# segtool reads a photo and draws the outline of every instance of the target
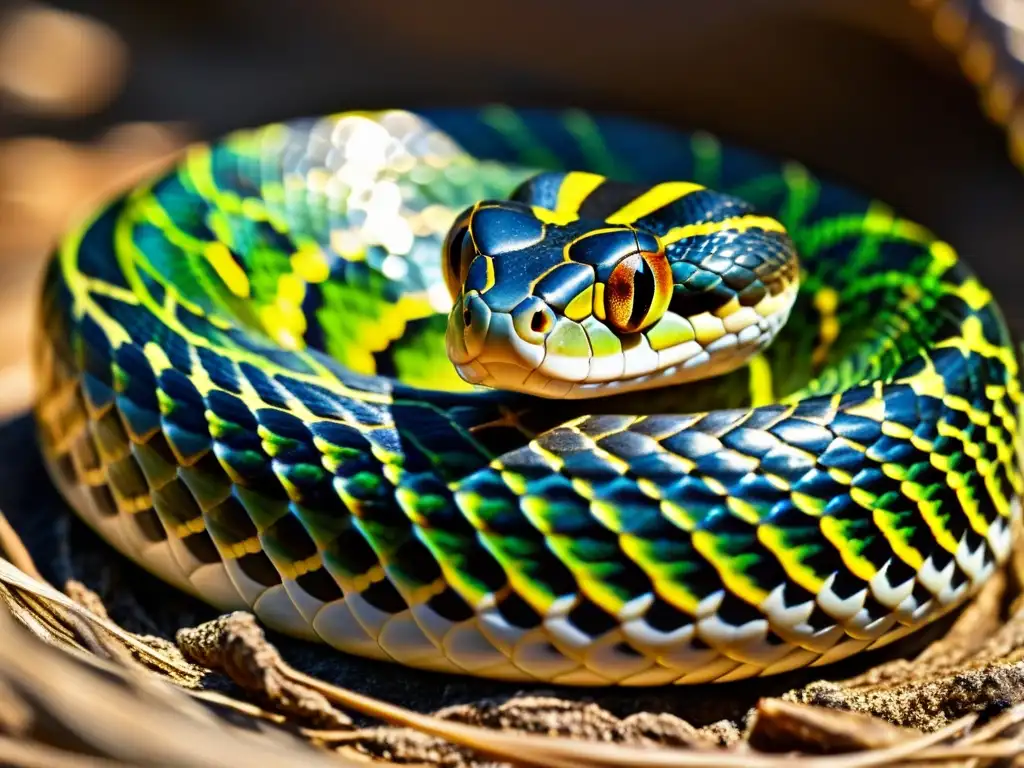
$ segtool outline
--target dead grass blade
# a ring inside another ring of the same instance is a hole
[[[20,752],[8,744],[7,763],[31,765],[35,755],[58,757],[46,751],[75,745],[78,751],[106,757],[114,765],[235,766],[241,764],[286,768],[302,765],[319,768],[338,767],[338,759],[318,752],[294,737],[280,731],[248,732],[226,725],[199,708],[182,690],[176,690],[148,673],[163,691],[159,695],[123,670],[102,672],[39,640],[17,625],[8,612],[0,610],[0,684],[30,706],[34,717],[21,735],[37,742],[40,735],[48,742]],[[69,756],[67,765],[84,765],[90,762],[72,762]]]
[[[90,611],[53,587],[17,569],[7,560],[0,557],[0,583],[43,600],[62,609],[73,616],[93,627],[101,629],[121,642],[136,657],[164,670],[176,673],[183,682],[195,678],[195,670],[174,658],[159,652],[113,622]]]

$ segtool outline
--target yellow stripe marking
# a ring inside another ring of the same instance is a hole
[[[159,375],[164,371],[173,367],[164,349],[155,342],[151,341],[146,343],[143,348],[143,352],[148,361],[151,365],[155,374]]]
[[[527,480],[523,475],[510,471],[502,471],[500,474],[503,481],[510,490],[518,496],[525,496],[527,492]]]
[[[884,403],[879,397],[870,398],[854,406],[846,408],[845,412],[849,415],[864,417],[879,422],[885,422],[885,408]]]
[[[814,306],[820,316],[818,333],[819,337],[819,342],[812,354],[812,364],[816,367],[823,365],[833,344],[839,335],[840,325],[836,315],[839,302],[839,295],[833,288],[825,286],[818,291],[814,298]]]
[[[250,286],[247,276],[240,266],[235,262],[226,246],[219,242],[211,242],[204,248],[204,256],[228,289],[236,296],[243,298],[249,297],[250,291]]]
[[[597,283],[594,287],[594,298],[593,309],[595,317],[601,321],[605,321],[606,317],[604,291],[604,283]]]
[[[946,524],[945,520],[940,514],[940,503],[928,500],[921,500],[917,503],[921,514],[937,543],[949,553],[954,554],[958,547],[958,540],[954,538]],[[903,483],[904,488],[909,484]]]
[[[534,216],[540,221],[545,224],[558,225],[564,225],[575,221],[578,217],[574,214],[566,214],[562,213],[538,206],[531,206],[531,210]]]
[[[330,269],[323,254],[317,246],[311,244],[302,246],[290,256],[290,264],[295,273],[304,281],[310,283],[321,283],[327,280],[330,274]]]
[[[896,514],[880,508],[872,510],[872,519],[890,545],[892,552],[915,571],[919,570],[923,566],[924,558],[920,551],[908,544],[904,539],[898,528],[899,520]]]
[[[574,220],[578,215],[581,205],[592,192],[605,181],[605,177],[600,175],[587,172],[570,172],[565,177],[559,188],[554,211],[564,217],[571,216]]]
[[[809,592],[816,593],[820,591],[824,582],[814,570],[803,563],[800,558],[800,551],[792,549],[785,541],[785,532],[771,524],[766,523],[758,527],[758,541],[776,557],[788,577]]]
[[[591,315],[593,307],[594,295],[594,286],[588,286],[567,304],[564,310],[564,314],[569,320],[579,321]]]
[[[855,576],[863,581],[870,581],[877,573],[873,563],[865,557],[852,550],[843,524],[835,518],[825,516],[821,518],[820,529],[825,538],[836,548],[845,567]]]
[[[768,232],[785,232],[784,226],[773,218],[753,215],[746,215],[742,216],[732,217],[719,221],[690,224],[672,228],[660,239],[665,246],[687,238],[705,235],[727,230],[744,231],[749,229],[758,228]]]
[[[751,407],[758,407],[771,404],[774,400],[773,377],[770,365],[766,357],[761,353],[751,358],[748,364],[749,370],[749,391]]]
[[[133,291],[111,284],[99,279],[86,277],[83,276],[83,283],[90,293],[108,297],[120,302],[131,305],[137,305],[140,303],[138,297]]]
[[[735,562],[738,558],[732,558],[719,552],[717,539],[715,535],[705,530],[696,530],[691,535],[692,546],[718,573],[720,578],[727,589],[737,596],[756,605],[762,602],[767,596],[768,592],[750,576],[739,570]]]
[[[673,524],[682,530],[690,532],[696,528],[697,521],[687,509],[679,505],[667,500],[662,500],[659,505],[661,513]]]
[[[634,199],[606,219],[607,223],[619,225],[628,225],[696,191],[704,189],[702,185],[689,182],[666,182],[655,185]]]
[[[965,301],[972,310],[976,312],[980,310],[990,302],[992,297],[989,291],[981,285],[976,278],[970,278],[962,284],[957,292],[961,299]]]
[[[742,520],[752,525],[758,525],[761,519],[756,507],[752,504],[738,497],[730,497],[726,499],[726,505],[733,514]]]

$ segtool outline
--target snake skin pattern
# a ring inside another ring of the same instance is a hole
[[[194,146],[170,173],[132,190],[68,236],[47,273],[40,319],[38,421],[50,473],[79,514],[116,548],[166,581],[223,609],[248,608],[271,626],[354,654],[452,673],[576,685],[650,685],[734,680],[838,660],[896,639],[964,603],[1008,556],[1020,496],[1018,360],[997,306],[950,246],[880,203],[818,179],[797,163],[772,160],[719,142],[623,118],[497,108],[345,114],[240,132],[212,145]],[[784,224],[801,258],[801,286],[790,320],[772,345],[742,369],[715,379],[632,395],[566,402],[471,388],[457,376],[443,349],[450,297],[441,274],[440,245],[456,213],[481,199],[504,197],[539,170],[585,170],[644,185],[681,178],[738,196]]]

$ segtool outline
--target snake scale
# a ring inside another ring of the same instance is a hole
[[[572,685],[650,685],[734,680],[832,662],[893,641],[963,604],[1008,557],[1023,484],[1017,453],[1021,396],[1014,345],[993,299],[949,245],[879,202],[822,180],[802,166],[724,144],[713,136],[579,111],[496,108],[352,113],[238,131],[215,143],[192,146],[171,171],[136,187],[68,234],[47,272],[40,317],[38,421],[50,474],[78,513],[117,549],[161,578],[221,608],[251,609],[269,626],[355,654],[445,672]]]

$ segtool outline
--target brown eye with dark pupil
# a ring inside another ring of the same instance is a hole
[[[640,331],[658,321],[667,309],[671,298],[672,282],[671,268],[663,252],[637,252],[625,258],[614,267],[605,284],[605,308],[609,325],[620,333],[632,333]]]
[[[645,258],[641,257],[633,277],[633,300],[629,320],[629,327],[637,327],[643,322],[654,301],[656,288],[655,277]]]

